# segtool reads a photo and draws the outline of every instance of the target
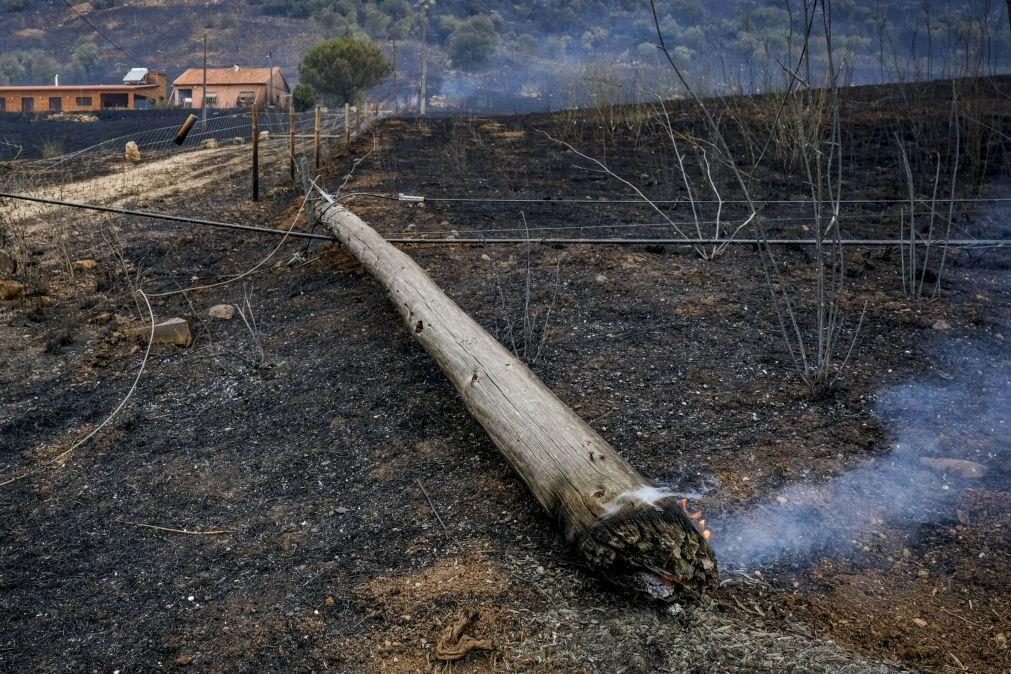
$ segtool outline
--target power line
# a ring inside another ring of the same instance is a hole
[[[818,243],[813,239],[756,239],[678,238],[674,239],[644,238],[548,238],[514,237],[487,238],[479,237],[459,238],[389,237],[386,242],[402,244],[443,245],[474,244],[479,245],[512,244],[573,245],[652,245],[675,246],[720,245],[784,245],[809,246]],[[267,234],[319,240],[335,241],[334,236],[217,221],[165,214],[51,199],[21,194],[0,192],[0,197],[51,205],[182,223]],[[963,248],[1011,248],[1011,239],[952,239],[948,240],[918,241],[917,245],[940,247],[944,245]],[[900,246],[909,245],[906,239],[843,239],[829,242],[845,246]]]
[[[258,233],[334,241],[333,237],[324,235],[270,228],[260,226],[231,223],[158,213],[126,209],[114,207],[50,199],[28,195],[0,192],[0,198],[7,198],[65,207],[161,220],[235,230],[249,231]]]
[[[413,203],[420,202],[465,203],[504,203],[558,205],[577,204],[598,206],[619,205],[634,205],[649,206],[650,202],[639,199],[584,199],[568,197],[562,198],[511,198],[489,197],[439,197],[417,196],[404,194],[392,195],[361,192],[363,193],[349,193],[346,197],[360,197],[383,199]],[[909,199],[851,199],[838,201],[839,204],[868,205],[909,204]],[[1011,202],[1011,197],[970,198],[945,199],[937,201],[960,203],[1004,203]],[[757,205],[812,204],[810,199],[780,200],[767,200],[755,199],[750,202]],[[747,200],[736,200],[732,199],[714,200],[694,199],[695,203],[748,204]],[[674,199],[672,200],[650,200],[654,204],[690,204],[688,199]],[[917,202],[928,203],[930,200],[920,198]]]
[[[89,20],[86,16],[82,14],[71,4],[70,0],[63,0],[64,3],[83,21],[119,51],[125,55],[137,65],[141,65],[140,60],[135,57],[114,41],[106,34]]]

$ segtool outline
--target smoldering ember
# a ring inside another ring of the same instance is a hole
[[[1011,672],[1011,31],[1010,2],[815,0],[476,3],[459,0],[273,0],[182,2],[4,0],[0,33],[0,671],[87,672]]]

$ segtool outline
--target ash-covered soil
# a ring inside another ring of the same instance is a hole
[[[847,339],[865,303],[868,308],[852,355],[833,395],[812,398],[792,369],[757,251],[742,246],[709,263],[685,247],[657,246],[407,246],[408,251],[449,294],[491,332],[527,356],[535,372],[647,477],[679,491],[698,492],[719,552],[720,527],[798,484],[824,485],[907,454],[972,460],[987,468],[981,479],[915,468],[926,507],[877,514],[820,507],[821,527],[854,532],[845,542],[724,569],[724,582],[709,598],[670,611],[608,586],[582,569],[427,355],[414,344],[379,287],[337,247],[290,241],[241,282],[151,300],[157,318],[186,317],[195,338],[191,348],[155,347],[130,402],[93,440],[61,456],[120,403],[141,363],[145,344],[123,335],[146,323],[103,227],[115,224],[131,279],[153,294],[226,280],[260,262],[277,241],[240,233],[61,212],[74,235],[71,259],[95,258],[97,269],[65,274],[57,249],[40,246],[31,298],[2,305],[0,463],[0,486],[0,668],[13,671],[141,671],[190,667],[203,671],[423,671],[450,667],[435,660],[435,643],[446,628],[473,609],[481,615],[469,633],[492,644],[451,667],[462,671],[1008,671],[1011,471],[1003,413],[992,413],[992,398],[1007,393],[1008,253],[952,250],[940,299],[918,303],[903,296],[896,250],[854,249],[848,253]],[[328,184],[335,190],[355,160],[363,158],[342,193],[422,194],[427,197],[624,198],[628,191],[538,132],[542,129],[575,145],[662,196],[669,173],[661,141],[626,123],[599,137],[599,119],[551,117],[387,121],[335,163]],[[385,235],[405,235],[581,226],[583,236],[660,236],[640,207],[442,202],[411,204],[360,196],[347,204]],[[286,162],[268,165],[267,199],[253,206],[240,179],[159,196],[151,207],[221,220],[289,227],[302,198],[286,185]],[[890,199],[902,196],[893,147],[871,154],[882,111],[847,122],[859,161],[882,170],[852,172],[846,191]],[[860,207],[850,225],[856,235],[893,236],[898,215]],[[774,163],[759,180],[764,200],[804,194],[794,177]],[[923,413],[911,417],[884,395],[912,383],[963,397],[914,398]],[[786,277],[806,289],[813,277],[811,253],[791,248],[779,254]],[[974,203],[959,223],[974,235],[993,235],[1006,220]],[[239,306],[247,318],[211,319],[206,310],[219,302]],[[986,190],[998,190],[1006,165],[983,174]],[[784,204],[778,218],[804,216]]]

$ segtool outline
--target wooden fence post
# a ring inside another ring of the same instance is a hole
[[[350,104],[346,100],[344,107],[344,118],[345,140],[345,144],[348,148],[350,145],[351,136],[350,117]]]
[[[289,166],[290,178],[293,184],[295,183],[295,157],[296,149],[295,126],[295,114],[294,107],[289,101]]]
[[[252,130],[252,201],[258,201],[259,195],[259,177],[258,173],[259,165],[258,157],[259,143],[259,129],[258,108],[255,102],[252,107],[252,122],[251,126]]]
[[[198,118],[195,114],[190,114],[187,118],[182,126],[177,133],[174,139],[174,143],[181,146],[184,142]]]
[[[314,145],[315,168],[318,170],[321,165],[321,109],[318,104],[315,109]]]

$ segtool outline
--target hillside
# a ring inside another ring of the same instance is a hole
[[[413,89],[418,63],[421,11],[407,0],[218,0],[201,4],[187,0],[97,0],[72,6],[59,0],[5,0],[0,25],[0,84],[49,83],[58,72],[62,82],[117,81],[128,66],[139,65],[175,75],[202,62],[202,37],[207,33],[210,64],[280,65],[293,83],[298,80],[297,63],[312,44],[326,37],[356,32],[380,42],[392,60],[394,38],[399,42],[398,66],[403,92]],[[647,2],[583,0],[478,3],[471,0],[439,0],[428,13],[434,95],[470,99],[478,89],[495,91],[514,101],[554,95],[553,108],[606,95],[627,100],[670,85],[670,74],[658,60],[652,15]],[[849,0],[833,3],[831,35],[845,84],[928,79],[1008,72],[1011,62],[1007,15],[1003,3],[967,2],[956,6],[936,0],[905,0],[889,3]],[[700,88],[718,91],[761,91],[783,85],[787,74],[778,63],[795,62],[806,22],[801,1],[759,0],[705,3],[698,0],[665,0],[657,3],[660,24],[675,57]],[[825,62],[824,28],[814,26],[811,50],[816,72]],[[501,104],[501,100],[471,101],[471,105],[487,109]]]

